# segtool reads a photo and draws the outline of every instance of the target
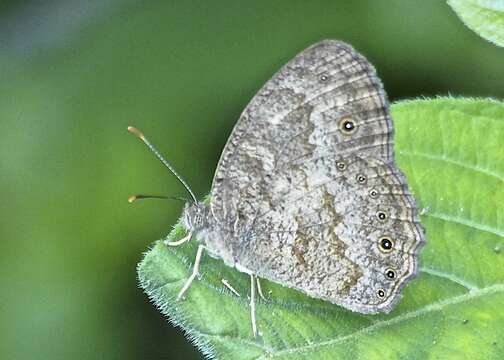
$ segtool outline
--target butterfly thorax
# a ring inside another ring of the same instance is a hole
[[[230,245],[234,243],[233,239],[236,235],[232,227],[217,221],[211,214],[209,205],[199,202],[197,203],[187,203],[184,209],[182,219],[183,226],[190,232],[194,234],[197,241],[202,242],[205,246],[208,254],[215,258],[221,259],[229,266],[235,266],[236,260],[236,255]]]
[[[203,229],[208,227],[208,220],[207,222],[208,214],[208,207],[204,204],[200,202],[192,203],[194,202],[190,202],[185,205],[182,216],[183,226],[189,231],[196,232],[196,233]]]

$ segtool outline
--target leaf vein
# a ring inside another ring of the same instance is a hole
[[[446,279],[451,281],[457,284],[462,286],[468,290],[471,291],[478,289],[478,287],[472,283],[458,277],[452,274],[447,273],[442,271],[425,267],[421,267],[420,271],[437,277]]]
[[[469,164],[450,158],[444,155],[432,154],[420,152],[414,152],[403,150],[397,151],[401,155],[424,158],[437,161],[445,162],[461,167],[468,169],[475,172],[483,174],[487,176],[492,177],[504,183],[504,175],[494,171],[477,166],[478,165]]]
[[[504,232],[497,228],[476,222],[466,219],[452,216],[448,214],[440,213],[428,212],[424,215],[431,217],[450,222],[459,224],[468,227],[493,234],[504,238]]]

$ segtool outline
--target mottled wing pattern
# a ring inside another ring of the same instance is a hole
[[[390,310],[399,297],[400,288],[416,273],[418,248],[425,238],[417,218],[414,198],[409,194],[404,177],[394,165],[393,150],[393,129],[385,93],[372,65],[351,47],[341,42],[326,40],[318,43],[303,51],[283,67],[254,97],[241,116],[224,150],[215,175],[210,198],[211,215],[224,226],[232,227],[236,236],[229,240],[235,262],[255,274],[300,290],[314,297],[325,299],[359,312],[370,313]]]

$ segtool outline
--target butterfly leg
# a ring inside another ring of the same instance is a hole
[[[188,232],[190,233],[181,239],[177,241],[173,241],[171,242],[167,241],[163,242],[166,244],[164,245],[174,246],[178,246],[188,241],[192,238],[193,233],[192,232]]]
[[[258,293],[261,298],[265,301],[267,301],[267,300],[262,291],[261,282],[260,284],[260,279],[258,278],[256,278],[257,288]]]
[[[204,248],[204,245],[199,245],[197,251],[192,273],[180,291],[177,296],[177,300],[180,300],[184,294],[190,286],[192,282],[197,275],[198,274],[199,266]]]
[[[233,287],[231,285],[226,279],[221,279],[221,282],[234,294],[238,297],[240,297],[240,295],[238,291]]]
[[[257,335],[256,319],[255,308],[255,282],[254,275],[250,274],[251,284],[250,305],[251,317],[251,321],[253,336],[256,337]]]
[[[426,214],[430,211],[430,207],[424,207],[420,210],[419,215],[421,216]]]

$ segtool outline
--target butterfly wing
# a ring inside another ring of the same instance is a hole
[[[255,274],[300,290],[314,297],[325,299],[359,312],[370,313],[390,310],[399,297],[400,288],[416,273],[418,249],[424,240],[423,231],[417,219],[415,201],[408,191],[405,178],[394,165],[393,146],[393,128],[385,93],[372,65],[349,45],[336,41],[326,40],[307,48],[288,63],[258,92],[242,114],[225,147],[214,178],[210,200],[211,215],[223,226],[232,227],[235,235],[226,244],[231,247],[235,262]]]

